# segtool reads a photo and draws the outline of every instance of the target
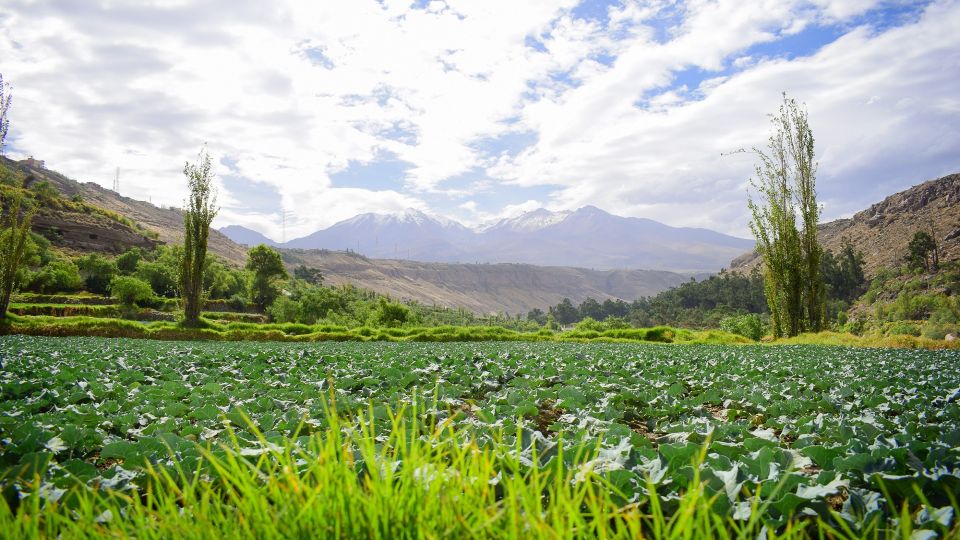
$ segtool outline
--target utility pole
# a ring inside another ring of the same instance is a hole
[[[119,182],[119,178],[120,170],[119,166],[117,166],[115,172],[115,176],[113,184],[113,191],[117,193],[118,194],[120,193]]]

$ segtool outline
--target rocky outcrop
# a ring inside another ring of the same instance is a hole
[[[150,250],[157,246],[160,242],[145,236],[127,225],[100,215],[74,212],[52,211],[45,209],[35,215],[32,222],[32,230],[51,240],[53,244],[70,250],[82,252],[91,251],[119,254],[133,247]]]
[[[915,233],[922,230],[933,233],[940,247],[940,259],[944,261],[960,259],[960,174],[953,174],[934,180],[928,181],[886,198],[849,218],[837,220],[819,225],[819,238],[826,249],[838,252],[847,240],[864,253],[866,275],[872,278],[880,268],[894,267],[902,263],[907,251],[907,245]],[[749,271],[760,263],[756,254],[749,253],[736,258],[731,264],[731,269],[737,271]]]

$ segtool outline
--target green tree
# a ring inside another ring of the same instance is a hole
[[[938,264],[938,247],[933,236],[925,231],[917,231],[908,244],[908,249],[907,260],[912,269],[928,272],[937,270]]]
[[[302,280],[313,285],[321,285],[323,281],[323,277],[321,271],[315,268],[308,267],[301,264],[294,269],[294,278]]]
[[[561,325],[565,325],[574,323],[580,320],[580,314],[576,306],[574,306],[569,298],[564,298],[561,302],[555,306],[549,309],[549,314],[553,316],[557,323]]]
[[[592,298],[587,298],[580,304],[579,309],[580,317],[585,318],[589,317],[597,321],[601,321],[606,317],[601,304],[596,300]]]
[[[117,264],[113,261],[98,253],[90,253],[77,260],[77,265],[84,282],[86,290],[99,294],[107,294],[111,281],[118,272]]]
[[[147,305],[156,300],[151,286],[146,282],[131,276],[116,276],[111,281],[108,288],[111,296],[117,299],[124,307],[129,308]]]
[[[750,197],[748,204],[752,216],[750,227],[757,241],[757,249],[763,259],[765,294],[770,309],[773,334],[777,337],[784,335],[793,336],[807,330],[820,331],[824,324],[825,289],[821,272],[822,249],[817,238],[817,223],[821,211],[816,201],[814,143],[806,111],[785,95],[778,114],[771,117],[774,130],[768,141],[767,150],[753,149],[761,159],[751,183],[759,196],[759,202]],[[798,230],[798,216],[802,227]]]
[[[248,259],[245,268],[253,274],[250,283],[250,299],[262,310],[266,310],[279,295],[279,290],[276,284],[276,280],[287,276],[280,253],[263,244],[251,248],[248,252]]]
[[[212,184],[213,176],[211,159],[205,147],[201,150],[196,164],[186,163],[183,172],[187,179],[190,192],[184,214],[184,245],[180,275],[180,285],[184,308],[184,325],[193,326],[198,324],[203,301],[203,285],[206,262],[207,247],[210,225],[217,213],[214,189]]]
[[[540,325],[544,325],[546,323],[547,315],[539,308],[534,308],[528,312],[527,316],[527,320],[534,322]]]
[[[17,278],[30,234],[30,225],[37,208],[24,201],[24,193],[20,188],[4,192],[3,200],[0,204],[0,318],[5,318],[12,294],[17,286]]]
[[[133,247],[116,257],[116,265],[119,272],[124,275],[129,275],[135,272],[138,264],[143,257],[143,251],[138,247]]]

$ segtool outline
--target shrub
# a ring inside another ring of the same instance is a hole
[[[118,276],[113,278],[109,286],[110,294],[126,307],[132,307],[137,305],[144,306],[151,303],[155,300],[153,290],[149,284],[137,278],[129,276]]]
[[[605,325],[591,317],[588,316],[583,319],[575,326],[576,330],[581,331],[590,331],[599,332],[604,330]]]
[[[759,341],[763,337],[766,332],[765,325],[759,316],[755,314],[745,314],[747,315],[732,316],[723,318],[720,322],[720,326],[721,330],[746,337],[755,341]]]
[[[401,304],[390,302],[381,297],[377,308],[372,314],[372,319],[376,326],[387,327],[399,327],[406,323],[410,317],[410,310]]]
[[[29,289],[37,292],[48,293],[76,291],[82,286],[82,280],[77,265],[68,260],[54,260],[44,266],[31,277]]]
[[[268,307],[268,313],[273,321],[279,323],[292,323],[298,320],[300,309],[300,305],[295,301],[286,296],[281,295]]]
[[[899,321],[901,322],[894,323],[889,329],[887,333],[892,336],[902,335],[906,335],[918,337],[921,334],[920,329],[916,324],[904,321]]]

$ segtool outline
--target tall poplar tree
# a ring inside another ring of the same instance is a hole
[[[769,138],[766,150],[753,148],[761,161],[751,182],[760,200],[749,199],[748,204],[752,216],[750,227],[757,241],[757,249],[763,259],[766,295],[770,309],[774,337],[793,336],[805,331],[818,331],[823,328],[825,316],[825,289],[821,271],[822,248],[817,237],[817,224],[821,211],[816,201],[814,140],[805,110],[785,94],[778,113],[770,118],[775,132]],[[798,218],[802,226],[798,230]]]
[[[5,318],[12,294],[16,286],[17,275],[29,238],[32,218],[36,211],[36,207],[25,200],[25,191],[20,187],[21,179],[14,172],[13,179],[13,189],[3,191],[5,196],[0,196],[0,319]],[[9,126],[8,110],[12,100],[9,84],[4,82],[0,74],[0,155],[2,155]]]
[[[184,220],[185,230],[183,255],[180,275],[181,291],[184,308],[184,326],[198,326],[203,299],[203,282],[210,225],[217,213],[215,206],[215,195],[212,183],[213,177],[211,158],[205,147],[199,152],[197,164],[186,163],[183,172],[187,179],[190,192],[184,212]]]

